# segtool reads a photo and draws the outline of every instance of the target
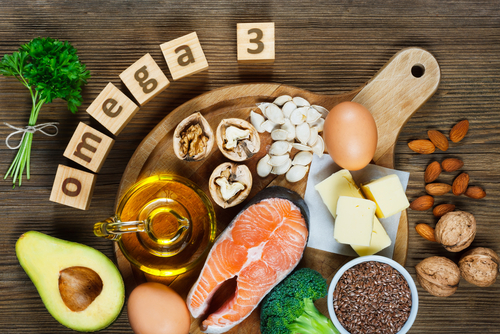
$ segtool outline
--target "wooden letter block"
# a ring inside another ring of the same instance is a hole
[[[207,69],[209,65],[206,59],[202,48],[197,36],[196,32],[194,32],[160,45],[162,51],[174,81],[194,74]]]
[[[110,82],[86,110],[89,114],[109,130],[113,135],[118,135],[133,117],[140,108],[122,92],[111,83]]]
[[[119,76],[124,83],[142,107],[143,105],[160,93],[169,86],[170,82],[150,54],[146,54],[123,72]]]
[[[241,63],[251,63],[274,62],[275,58],[275,28],[274,23],[239,23],[237,26],[237,60]]]
[[[58,203],[83,210],[87,210],[90,206],[91,199],[96,179],[96,175],[62,165],[59,165],[54,182],[50,197],[50,201]]]
[[[63,155],[67,158],[72,160],[89,169],[94,172],[98,173],[100,170],[111,148],[114,143],[113,139],[85,124],[80,122],[69,143]]]

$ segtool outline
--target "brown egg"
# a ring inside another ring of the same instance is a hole
[[[189,334],[191,318],[186,303],[174,290],[160,283],[148,282],[140,285],[133,290],[128,300],[127,309],[129,321],[134,333],[139,334]]]
[[[376,149],[378,136],[375,120],[369,111],[363,105],[353,102],[342,102],[334,107],[327,116],[324,126],[324,138],[327,149],[334,162],[343,168],[350,170],[358,170],[363,168],[370,163],[373,158]]]

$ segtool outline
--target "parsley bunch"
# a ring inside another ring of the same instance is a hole
[[[28,126],[35,126],[39,112],[43,104],[52,102],[56,98],[67,100],[67,107],[74,114],[82,102],[81,90],[90,77],[90,73],[79,60],[76,49],[67,41],[62,42],[51,38],[36,38],[21,47],[11,55],[5,55],[0,61],[0,74],[7,76],[13,76],[29,90],[32,98],[32,107]],[[28,180],[30,176],[30,157],[33,133],[27,132],[23,138],[17,154],[3,179],[12,176],[14,187],[18,178],[20,186],[22,182],[22,175],[26,167]]]

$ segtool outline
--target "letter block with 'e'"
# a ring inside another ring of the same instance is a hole
[[[80,122],[69,143],[63,155],[67,158],[72,160],[89,169],[94,172],[98,173],[102,166],[114,143],[113,139],[85,124]]]
[[[50,201],[58,203],[83,210],[87,210],[90,206],[91,199],[96,180],[96,175],[94,174],[82,171],[62,165],[59,165],[54,182],[50,197]]]
[[[239,63],[251,63],[274,62],[275,58],[275,28],[274,23],[241,23],[237,24],[237,59]]]
[[[207,69],[209,66],[198,38],[196,32],[194,32],[189,34],[168,42],[161,44],[160,46],[174,81],[194,74]]]
[[[86,110],[89,114],[109,130],[113,135],[118,135],[133,117],[140,108],[122,92],[111,83],[109,83]]]
[[[169,86],[170,82],[150,54],[146,54],[132,65],[120,74],[119,76],[124,83],[141,106],[149,101]]]

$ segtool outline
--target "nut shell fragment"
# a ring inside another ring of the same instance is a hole
[[[230,118],[228,119],[223,119],[219,124],[216,131],[216,138],[217,144],[221,152],[229,159],[235,161],[244,161],[250,158],[260,150],[260,138],[258,133],[254,126],[245,120],[237,118]],[[226,136],[227,129],[233,129],[235,128],[242,130],[248,133],[248,138],[240,138],[236,140],[235,148],[228,148],[226,144],[232,140]],[[261,125],[264,127],[265,122]]]
[[[178,124],[174,132],[173,139],[173,144],[174,152],[179,159],[189,161],[198,161],[203,159],[209,155],[213,147],[215,141],[215,137],[212,129],[206,119],[198,112],[186,118]]]
[[[239,165],[230,162],[226,162],[215,168],[210,177],[209,182],[209,188],[211,196],[216,203],[223,208],[228,208],[239,204],[247,198],[252,188],[252,176],[250,171],[246,165]],[[226,194],[235,194],[227,199]]]
[[[434,256],[425,259],[416,265],[417,280],[422,287],[434,296],[445,297],[452,295],[457,290],[460,279],[460,272],[458,266],[452,261],[444,257]]]

